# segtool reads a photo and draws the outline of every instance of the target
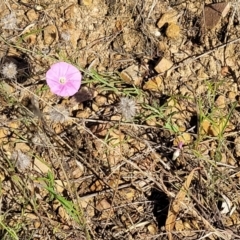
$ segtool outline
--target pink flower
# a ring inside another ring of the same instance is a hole
[[[65,62],[58,62],[60,63],[53,64],[46,74],[46,79],[47,83],[50,88],[51,91],[55,94],[63,97],[70,96],[74,95],[79,89],[81,84],[81,80],[82,76],[79,70],[74,66]]]
[[[178,144],[178,147],[181,151],[183,149],[183,145],[184,143],[180,141]]]

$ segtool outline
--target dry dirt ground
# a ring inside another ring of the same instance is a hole
[[[77,1],[53,0],[0,0],[0,56],[1,60],[0,99],[0,170],[1,189],[0,194],[0,239],[65,239],[69,240],[96,239],[240,239],[240,222],[239,165],[240,153],[239,114],[240,4],[237,0],[215,5],[211,1],[145,0],[81,0]],[[83,72],[82,86],[77,94],[71,97],[61,98],[51,93],[46,83],[45,74],[52,64],[61,61],[70,62]],[[8,70],[9,62],[17,66],[17,74]]]

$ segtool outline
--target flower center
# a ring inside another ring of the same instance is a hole
[[[60,76],[59,81],[61,84],[65,84],[66,82],[66,78],[65,77],[61,77]]]

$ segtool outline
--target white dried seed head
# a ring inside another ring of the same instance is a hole
[[[45,145],[47,143],[47,139],[45,134],[43,133],[39,133],[37,134],[32,138],[32,142],[36,145]]]
[[[49,113],[50,118],[53,122],[58,123],[62,123],[66,121],[69,116],[69,112],[68,111],[64,106],[61,105],[53,107],[56,109],[51,109],[51,111]]]
[[[180,155],[181,151],[180,149],[176,149],[173,154],[172,159],[172,160],[176,160]]]
[[[43,55],[48,55],[49,54],[51,50],[50,46],[45,46],[47,47],[43,47],[41,50]]]
[[[22,171],[23,171],[30,166],[31,162],[31,161],[30,157],[25,154],[20,151],[22,150],[17,150],[12,153],[11,158],[14,162],[15,160],[16,168],[18,169]]]
[[[230,212],[233,205],[233,203],[231,201],[226,195],[222,194],[221,193],[223,200],[222,199],[221,210],[221,214],[228,214]]]
[[[122,114],[122,115],[126,120],[130,120],[135,116],[136,112],[136,104],[134,100],[127,97],[124,97],[120,98],[119,108]]]
[[[70,36],[69,32],[65,31],[61,33],[61,37],[64,41],[68,42],[70,40]]]
[[[17,74],[17,68],[16,64],[12,63],[14,62],[8,62],[10,63],[5,63],[3,66],[1,71],[4,77],[7,78],[12,79],[16,78]]]
[[[17,26],[17,21],[16,17],[15,12],[11,12],[10,14],[5,16],[2,20],[1,23],[2,21],[3,27],[1,28],[11,30],[18,29]]]

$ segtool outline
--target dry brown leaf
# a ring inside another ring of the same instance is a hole
[[[136,190],[132,188],[128,188],[124,189],[120,191],[120,195],[121,195],[123,199],[128,199],[126,200],[131,201],[135,198],[133,197],[136,197]]]
[[[184,224],[182,220],[180,219],[178,220],[176,220],[175,225],[176,232],[177,231],[183,231],[184,229]]]
[[[224,2],[220,2],[222,3],[216,3],[210,4],[206,6],[205,5],[204,12],[204,19],[205,27],[209,29],[212,29],[216,26],[222,16],[223,18],[226,16],[230,9],[230,3]]]
[[[174,200],[170,205],[167,218],[165,225],[166,230],[168,233],[169,240],[173,240],[172,235],[171,231],[172,231],[175,225],[176,219],[180,209],[181,203],[184,199],[188,191],[195,171],[201,169],[199,168],[194,168],[189,175],[178,193]]]
[[[142,71],[141,70],[138,65],[132,65],[122,71],[120,74],[120,76],[124,82],[125,82],[129,84],[134,84],[136,86],[140,86],[141,82],[142,84],[143,77],[138,73]]]
[[[223,66],[221,69],[221,75],[225,77],[226,76],[230,74],[231,72],[229,67],[227,66]]]
[[[44,30],[44,42],[46,45],[50,45],[56,40],[58,40],[58,33],[57,29],[55,25],[51,25],[47,26]]]
[[[74,4],[70,5],[70,6],[66,8],[64,12],[66,20],[74,19],[75,16],[77,12],[77,8],[75,4]]]
[[[85,118],[86,119],[90,117],[91,113],[91,109],[89,108],[84,108],[86,109],[77,111],[76,116],[78,118],[83,118],[84,119]]]
[[[59,193],[62,193],[64,191],[66,184],[66,182],[64,182],[61,180],[57,180],[53,181],[55,182],[56,191]]]
[[[153,235],[157,234],[157,228],[155,224],[149,224],[151,225],[147,225],[149,226],[147,227],[149,232]]]
[[[173,141],[174,146],[178,146],[180,143],[184,143],[182,144],[186,145],[192,142],[192,138],[190,133],[184,132],[186,133],[182,133],[179,137],[178,135],[174,140],[174,143]]]
[[[7,138],[6,137],[8,136],[9,132],[10,131],[6,128],[0,128],[0,138],[2,143],[4,140],[7,142]]]
[[[159,76],[157,76],[149,80],[144,84],[143,89],[145,90],[149,90],[158,92],[162,91],[162,78]]]
[[[217,136],[220,134],[224,133],[222,132],[227,132],[231,131],[234,127],[228,120],[227,117],[223,117],[221,118],[217,118],[213,119],[214,121],[215,122],[208,120],[210,119],[205,119],[201,122],[200,127],[200,134],[203,135],[207,134],[207,135],[216,137]]]
[[[211,125],[209,129],[209,135],[213,136],[217,136],[223,132],[225,127],[226,127],[228,123],[228,119],[226,117],[222,117],[224,118],[218,119],[217,118],[216,123]]]
[[[101,201],[97,203],[96,208],[100,213],[101,211],[101,219],[106,219],[113,214],[113,210],[111,209],[111,205],[106,199],[102,199]]]
[[[208,134],[209,130],[209,129],[211,125],[210,121],[206,119],[205,119],[201,122],[200,127],[200,133],[201,135]]]
[[[240,137],[236,137],[234,141],[235,147],[235,153],[238,158],[240,155]]]
[[[170,69],[173,65],[173,62],[172,61],[165,58],[161,58],[161,59],[157,64],[154,69],[155,69],[155,71],[159,73],[163,73]]]
[[[24,41],[28,43],[30,45],[34,45],[36,43],[37,35],[35,34],[30,34],[24,38]]]
[[[34,9],[30,9],[32,10],[29,10],[26,14],[30,22],[34,22],[34,21],[38,20],[39,15]]]
[[[226,106],[226,99],[224,95],[220,95],[220,97],[219,95],[215,101],[215,105],[219,108],[217,109],[224,109]]]
[[[97,96],[95,95],[97,94],[94,90],[84,86],[85,87],[81,87],[81,89],[75,94],[71,100],[72,105],[73,104],[76,104],[81,103],[88,100],[92,100],[92,99]]]
[[[103,189],[104,185],[104,183],[100,180],[96,180],[90,188],[91,191],[101,191]]]
[[[105,199],[102,199],[101,201],[97,203],[96,209],[99,211],[104,211],[102,210],[110,209],[111,208],[111,204]]]
[[[164,26],[165,23],[176,23],[179,16],[178,12],[175,10],[171,8],[170,10],[163,14],[163,15],[160,19],[157,24],[157,25],[160,29],[163,25]]]
[[[47,164],[40,160],[36,158],[35,158],[34,162],[33,169],[40,173],[44,173],[44,174],[49,172],[50,170],[50,169],[47,165]]]
[[[93,1],[91,0],[82,0],[81,3],[83,5],[87,6],[92,5]]]
[[[167,27],[166,34],[166,35],[168,38],[177,39],[180,35],[180,26],[178,24],[172,23]]]

